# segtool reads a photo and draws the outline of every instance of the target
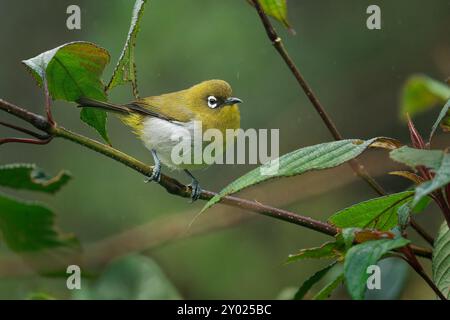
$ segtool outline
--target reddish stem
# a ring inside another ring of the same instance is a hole
[[[21,138],[13,138],[15,137],[10,138],[6,138],[0,139],[0,145],[8,143],[23,143],[40,145],[44,145],[49,143],[53,138],[54,137],[50,136],[45,139],[41,139]]]
[[[45,75],[43,79],[43,84],[45,99],[45,107],[47,119],[49,123],[53,126],[55,123],[55,122],[52,115],[51,108],[51,102],[52,102],[50,94],[48,89],[48,85]]]
[[[38,139],[43,140],[48,138],[48,135],[43,135],[32,131],[28,129],[24,128],[11,124],[0,121],[0,125],[2,125],[4,126],[15,130],[32,136]]]

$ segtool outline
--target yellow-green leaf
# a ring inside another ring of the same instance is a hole
[[[147,0],[136,0],[133,11],[131,23],[127,38],[123,49],[111,79],[106,88],[107,92],[116,86],[131,82],[134,96],[138,98],[135,60],[134,51],[136,43],[136,38],[139,31],[139,27],[140,21],[143,15],[145,5]]]
[[[295,32],[290,25],[290,24],[287,17],[287,1],[285,0],[258,0],[262,8],[266,14],[274,18],[279,21],[288,29],[292,32],[295,33]]]
[[[437,81],[424,75],[414,75],[407,80],[403,88],[401,106],[401,117],[406,120],[406,115],[407,113],[412,117],[417,114],[428,110],[435,106],[444,104],[450,97],[450,87],[445,83]]]

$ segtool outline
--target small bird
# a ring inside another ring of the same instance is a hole
[[[223,80],[207,80],[184,90],[139,99],[127,104],[114,104],[82,97],[77,101],[80,107],[92,107],[114,112],[118,115],[122,122],[131,128],[136,135],[141,139],[146,147],[151,151],[155,164],[153,174],[146,180],[159,182],[161,175],[161,163],[174,170],[183,170],[193,180],[189,185],[192,189],[191,197],[193,202],[199,198],[201,191],[198,181],[189,170],[205,167],[205,164],[175,164],[172,160],[172,150],[180,141],[174,137],[183,137],[190,134],[192,150],[194,141],[193,134],[195,121],[201,121],[203,130],[212,129],[218,129],[223,135],[223,143],[225,148],[227,135],[225,133],[227,129],[240,129],[240,112],[237,104],[242,102],[239,98],[233,97],[231,86]]]

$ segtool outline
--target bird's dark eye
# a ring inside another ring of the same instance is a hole
[[[218,102],[217,98],[213,96],[209,96],[207,99],[208,105],[209,107],[214,109],[215,108],[218,106]]]

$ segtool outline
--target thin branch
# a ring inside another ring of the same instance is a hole
[[[258,0],[251,0],[260,18],[269,39],[289,68],[291,72],[319,115],[331,134],[335,140],[342,140],[343,137],[319,100],[297,67],[285,48],[281,39],[278,35],[261,6]],[[369,174],[361,163],[357,159],[353,159],[348,162],[353,171],[371,187],[378,195],[382,196],[387,194],[380,184]],[[412,226],[414,229],[417,223],[413,223]],[[418,233],[422,235],[423,229]],[[431,238],[429,234],[427,238]]]
[[[38,115],[0,99],[0,110],[3,110],[24,120],[41,130],[46,132],[53,137],[60,137],[73,142],[100,153],[125,165],[146,176],[150,176],[153,170],[153,166],[149,166],[142,162],[112,147],[76,133],[70,131],[57,125],[52,126],[46,119]],[[255,212],[264,215],[280,220],[285,221],[311,229],[334,237],[340,230],[330,224],[305,216],[285,210],[262,204],[256,201],[252,201],[232,196],[226,196],[221,199],[221,203]],[[162,174],[160,183],[169,193],[186,198],[190,198],[192,189],[173,178]],[[427,258],[431,258],[431,251],[423,248],[413,251],[418,255]],[[211,191],[203,190],[199,199],[206,200],[210,199],[217,194]]]
[[[40,115],[38,115],[25,109],[10,103],[0,98],[0,109],[29,123],[38,129],[47,133],[51,134],[51,129],[52,125],[49,121]]]
[[[23,133],[27,134],[36,138],[42,140],[49,138],[49,136],[47,135],[43,135],[32,131],[25,128],[20,127],[15,125],[0,121],[0,125],[10,128]]]
[[[409,245],[401,249],[405,256],[405,259],[404,259],[422,278],[441,300],[447,300],[447,299],[426,273],[418,260],[413,252],[412,248]]]
[[[43,85],[45,100],[45,107],[47,119],[52,126],[53,124],[54,126],[55,122],[52,115],[51,107],[52,99],[49,92],[48,88],[48,84],[46,76],[44,71],[43,84]]]
[[[415,220],[411,219],[410,222],[411,227],[420,235],[421,235],[423,239],[425,239],[432,247],[434,244],[434,238],[427,233]]]
[[[44,145],[49,143],[53,138],[54,137],[49,137],[45,139],[41,140],[42,139],[21,138],[12,137],[10,138],[1,138],[0,141],[0,145],[8,143],[22,143],[29,144]]]

